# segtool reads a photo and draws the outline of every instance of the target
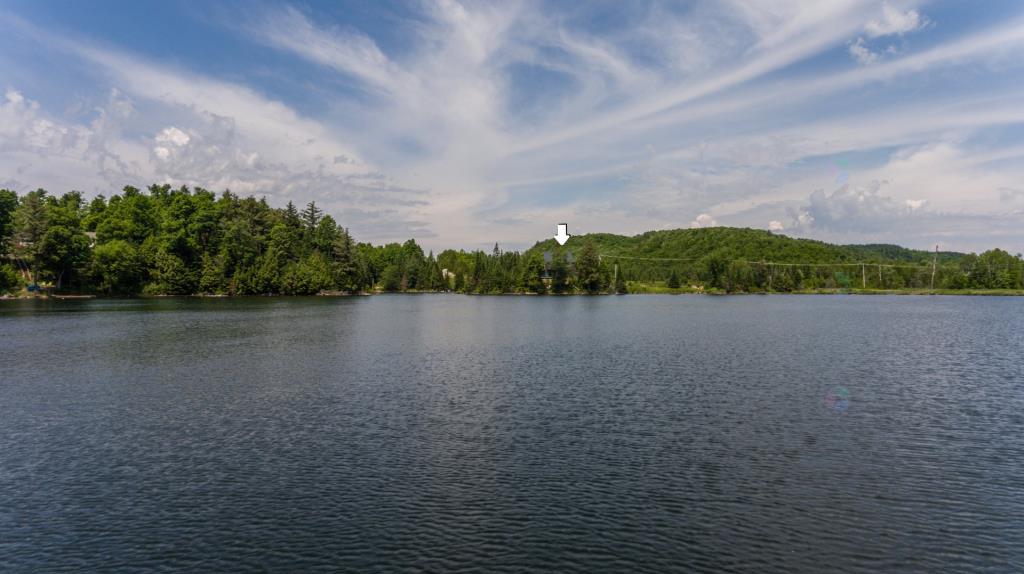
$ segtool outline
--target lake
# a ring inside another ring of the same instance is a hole
[[[541,572],[1021,572],[1024,566],[1024,298],[877,296],[759,296],[481,297],[450,295],[383,295],[371,297],[319,298],[0,301],[0,569],[8,572],[185,570]]]

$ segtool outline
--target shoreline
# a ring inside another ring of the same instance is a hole
[[[834,289],[815,289],[815,290],[756,292],[742,292],[694,291],[686,290],[674,291],[664,290],[617,294],[613,293],[462,293],[450,291],[380,291],[355,293],[339,292],[326,292],[310,295],[283,295],[277,294],[255,295],[200,294],[178,295],[135,295],[113,296],[89,294],[45,295],[0,295],[0,301],[22,301],[26,300],[55,301],[138,299],[223,299],[266,298],[283,299],[316,297],[333,298],[366,297],[381,295],[438,295],[489,296],[558,297],[572,296],[591,297],[622,295],[646,296],[655,295],[682,296],[764,296],[771,295],[794,296],[819,295],[868,296],[892,295],[905,296],[1008,297],[1024,297],[1024,290],[981,290],[977,289],[963,290],[924,290],[916,289],[894,290]]]

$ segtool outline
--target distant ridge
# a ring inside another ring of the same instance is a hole
[[[556,253],[575,250],[588,238],[596,243],[602,255],[647,258],[701,259],[720,258],[732,260],[767,261],[778,263],[931,263],[934,252],[887,244],[839,245],[811,239],[795,238],[760,229],[725,227],[649,231],[635,236],[626,236],[604,233],[595,233],[576,236],[564,246],[560,246],[552,239],[541,241],[528,250],[527,254],[539,251],[552,251]],[[946,251],[939,254],[939,263],[958,263],[966,254]]]

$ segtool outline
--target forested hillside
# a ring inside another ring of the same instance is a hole
[[[713,228],[654,231],[630,237],[607,234],[593,234],[575,237],[562,247],[552,239],[540,242],[525,253],[550,252],[563,256],[575,250],[581,243],[592,242],[597,246],[604,264],[618,267],[618,274],[630,282],[661,284],[671,288],[692,286],[704,289],[718,289],[728,292],[784,291],[847,288],[882,289],[979,289],[1021,289],[1024,263],[1020,257],[995,248],[980,255],[945,252],[936,253],[890,245],[834,245],[810,239],[799,239],[755,229],[717,227]]]
[[[890,245],[835,245],[750,229],[718,228],[654,231],[631,237],[599,233],[571,238],[563,247],[550,238],[523,252],[503,251],[497,243],[490,252],[445,250],[436,256],[424,253],[414,240],[378,246],[356,242],[346,228],[311,202],[301,210],[290,203],[285,208],[273,208],[263,199],[155,184],[144,190],[128,187],[108,199],[100,195],[88,202],[78,191],[56,196],[40,190],[21,195],[0,189],[0,293],[69,293],[115,295],[258,295],[267,294],[300,295],[328,292],[411,291],[449,290],[467,293],[588,293],[669,291],[778,292],[826,289],[1023,289],[1024,260],[996,248],[980,255],[945,252],[937,254]]]
[[[816,240],[793,238],[763,230],[744,228],[712,227],[713,228],[652,231],[630,237],[608,234],[591,234],[583,236],[598,243],[603,254],[625,255],[654,258],[699,259],[711,257],[723,257],[729,259],[760,260],[787,263],[898,262],[931,262],[933,253],[927,251],[913,250],[894,245],[835,245]],[[563,250],[552,238],[538,244],[532,249]],[[958,253],[941,253],[940,262],[955,262],[965,255]]]

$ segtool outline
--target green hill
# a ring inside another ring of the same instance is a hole
[[[594,240],[603,256],[617,256],[654,259],[661,258],[703,260],[718,258],[729,260],[766,261],[777,263],[930,263],[933,256],[931,252],[884,244],[860,245],[835,245],[816,240],[795,238],[762,230],[743,228],[715,227],[710,228],[651,231],[631,237],[600,233],[575,236],[562,247],[553,239],[539,242],[526,253],[550,251],[557,254],[576,251],[586,240]],[[940,254],[940,263],[955,263],[963,257],[961,253],[945,252]]]
[[[626,281],[629,292],[659,292],[677,289],[715,289],[727,292],[746,291],[780,291],[859,288],[864,289],[1017,289],[1021,285],[1022,261],[1000,250],[992,250],[980,255],[941,251],[934,269],[935,253],[886,244],[838,245],[815,240],[795,238],[755,229],[716,227],[711,228],[653,231],[630,237],[603,233],[574,236],[562,247],[553,239],[538,242],[524,254],[526,260],[542,258],[545,252],[551,252],[550,260],[572,262],[568,255],[578,258],[584,247],[592,244],[600,256],[603,272],[610,274],[612,281]]]

